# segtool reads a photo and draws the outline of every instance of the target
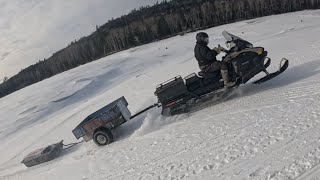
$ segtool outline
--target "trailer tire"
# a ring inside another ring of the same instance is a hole
[[[109,129],[101,129],[96,131],[95,131],[93,135],[93,139],[95,143],[99,146],[104,146],[109,144],[113,142],[113,135]]]

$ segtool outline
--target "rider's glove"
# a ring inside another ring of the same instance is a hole
[[[219,48],[221,52],[226,52],[227,50],[221,46],[219,44],[218,48]]]
[[[218,47],[214,47],[216,48],[213,48],[213,52],[214,51],[218,54],[222,53],[221,52],[221,51]]]
[[[227,50],[219,45],[217,45],[219,46],[212,49],[215,51],[219,54],[222,52],[226,52]]]

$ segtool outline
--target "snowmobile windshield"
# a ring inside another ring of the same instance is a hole
[[[231,48],[235,48],[239,50],[241,50],[247,48],[252,48],[253,46],[252,44],[245,40],[241,39],[241,38],[227,32],[228,31],[223,31],[222,34],[226,40],[226,42],[227,48],[228,46],[231,50]]]

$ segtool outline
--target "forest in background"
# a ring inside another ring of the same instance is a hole
[[[298,11],[308,9],[318,9],[320,6],[320,0],[174,0],[168,1],[164,1],[151,6],[141,7],[139,10],[135,9],[128,14],[115,19],[110,20],[106,23],[100,26],[96,25],[96,31],[89,35],[71,43],[63,49],[55,53],[47,59],[41,60],[37,63],[21,70],[18,74],[8,79],[6,78],[0,86],[0,98],[20,89],[60,73],[117,52],[130,48],[178,35],[182,35],[185,33],[229,23],[270,15]]]

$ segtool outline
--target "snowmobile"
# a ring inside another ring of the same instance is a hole
[[[255,76],[261,72],[263,72],[267,75],[262,78],[253,82],[255,84],[260,84],[272,79],[282,73],[288,68],[289,62],[287,59],[283,58],[280,63],[280,67],[278,71],[270,73],[266,70],[271,63],[271,59],[267,57],[268,53],[263,47],[255,47],[249,42],[227,32],[224,30],[222,34],[226,40],[226,44],[229,50],[225,52],[226,54],[221,60],[228,63],[229,78],[237,84],[232,88],[225,88],[220,71],[207,73],[205,72],[193,73],[183,78],[180,76],[175,77],[161,84],[156,87],[155,95],[157,96],[159,103],[162,107],[162,115],[174,115],[188,112],[198,104],[213,99],[220,100],[227,96],[233,89],[238,88],[240,84],[245,84]]]

